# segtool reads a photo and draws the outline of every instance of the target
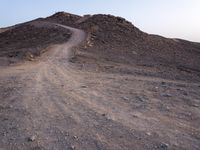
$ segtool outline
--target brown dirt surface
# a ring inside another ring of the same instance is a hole
[[[42,54],[33,61],[26,61],[22,63],[10,66],[0,66],[0,149],[18,149],[22,150],[31,149],[43,149],[52,150],[56,149],[89,150],[147,150],[180,150],[184,149],[199,150],[200,146],[200,84],[199,59],[200,44],[178,39],[169,39],[155,35],[150,35],[141,31],[129,22],[122,18],[109,15],[87,15],[82,17],[75,15],[62,12],[30,24],[35,28],[47,31],[47,38],[34,30],[29,29],[30,39],[36,37],[40,39],[34,43],[31,47],[38,46],[40,41],[49,45]],[[71,33],[66,42],[57,43],[57,34],[50,36],[54,32],[59,34],[64,33],[63,29]],[[25,44],[26,39],[20,38],[19,46]],[[15,29],[16,33],[23,36],[22,32]]]

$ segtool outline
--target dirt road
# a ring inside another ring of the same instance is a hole
[[[109,74],[79,70],[70,63],[69,59],[72,55],[71,48],[81,43],[85,38],[85,33],[80,30],[61,25],[56,25],[71,30],[72,36],[66,44],[52,46],[49,51],[35,61],[11,67],[4,67],[0,68],[0,149],[22,150],[25,149],[76,149],[80,150],[109,149],[117,150],[144,149],[200,149],[200,130],[199,126],[200,122],[199,95],[200,91],[199,84],[194,84],[183,82],[177,82],[159,79],[139,77],[128,75]]]

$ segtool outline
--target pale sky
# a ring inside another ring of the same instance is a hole
[[[4,27],[31,20],[40,17],[45,17],[51,15],[56,12],[61,11],[65,11],[71,13],[82,15],[87,14],[111,14],[124,17],[142,30],[148,33],[154,34],[158,34],[166,37],[187,39],[188,40],[200,42],[200,0],[0,0],[0,27]]]

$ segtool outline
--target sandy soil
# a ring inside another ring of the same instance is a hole
[[[76,46],[85,40],[86,34],[80,30],[57,24],[57,26],[71,30],[72,36],[67,43],[53,46],[49,48],[49,51],[33,62],[28,62],[18,65],[0,68],[0,134],[0,149],[21,149],[46,149],[50,150],[59,149],[97,150],[104,149],[122,150],[143,149],[200,149],[200,108],[200,84],[182,81],[177,81],[153,77],[115,73],[110,73],[77,69],[70,60],[73,55],[72,47]]]

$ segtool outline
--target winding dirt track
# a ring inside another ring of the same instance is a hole
[[[7,68],[1,68],[0,81],[1,98],[0,109],[0,149],[63,149],[78,149],[82,150],[107,149],[124,149],[164,149],[171,146],[175,149],[183,148],[190,149],[197,149],[199,142],[197,138],[193,137],[192,133],[199,133],[199,109],[188,106],[179,101],[180,94],[174,93],[175,88],[181,88],[186,91],[193,93],[193,102],[197,98],[200,91],[196,90],[198,85],[179,82],[168,81],[157,79],[157,80],[141,78],[125,75],[117,76],[113,74],[100,74],[92,72],[81,71],[70,65],[69,59],[72,55],[71,48],[81,43],[85,38],[85,33],[80,30],[61,25],[56,25],[71,30],[72,36],[67,43],[60,45],[55,45],[37,61]],[[164,92],[165,87],[160,87],[162,81],[166,81],[167,91],[178,98],[170,101],[167,97],[160,101],[163,98],[157,93]],[[196,121],[190,121],[187,117],[186,110],[190,112]],[[156,91],[155,87],[159,86],[160,91]],[[183,117],[178,119],[177,116]],[[170,113],[167,109],[171,109]]]

